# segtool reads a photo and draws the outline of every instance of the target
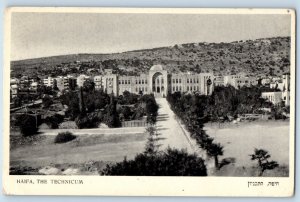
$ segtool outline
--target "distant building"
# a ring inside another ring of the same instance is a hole
[[[82,87],[84,82],[90,78],[91,77],[81,74],[83,75],[79,75],[77,78],[77,86]]]
[[[242,73],[240,74],[234,75],[230,75],[224,76],[224,85],[226,86],[230,85],[237,89],[243,87],[243,86],[247,86],[248,87],[253,86],[258,84],[258,82],[257,78],[253,77],[244,76],[246,75]]]
[[[275,105],[281,103],[282,101],[282,92],[263,92],[261,96],[262,98],[267,99],[267,100]]]
[[[38,83],[36,82],[32,82],[30,85],[30,89],[35,90],[37,90],[38,86]]]
[[[43,79],[43,83],[44,85],[49,87],[53,87],[54,78],[50,77]]]
[[[261,97],[266,99],[276,105],[277,104],[284,102],[285,106],[289,106],[290,104],[290,75],[288,74],[284,74],[280,83],[281,85],[279,86],[278,84],[275,88],[271,84],[271,89],[272,87],[274,88],[282,90],[278,92],[262,92],[262,93]],[[277,80],[278,82],[278,79]]]
[[[258,84],[258,82],[256,78],[252,77],[240,77],[242,78],[238,78],[232,79],[232,83],[231,85],[237,89],[242,87],[244,86],[248,87],[253,86]]]
[[[56,85],[59,90],[59,91],[63,91],[65,88],[65,81],[64,77],[57,77],[56,79],[55,77],[56,83]]]
[[[95,89],[101,89],[103,85],[102,82],[102,76],[96,76],[94,77]]]
[[[225,86],[224,83],[224,77],[222,76],[215,76],[214,79],[214,85],[217,86]]]
[[[18,85],[17,84],[13,84],[10,86],[11,98],[17,97],[18,93]]]

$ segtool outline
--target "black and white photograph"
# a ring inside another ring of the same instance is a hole
[[[70,9],[12,8],[7,13],[8,41],[5,91],[7,103],[7,151],[7,162],[4,166],[8,177],[14,177],[15,184],[33,183],[35,187],[40,181],[31,180],[31,176],[48,179],[48,184],[85,184],[84,176],[99,180],[110,176],[147,177],[178,179],[209,180],[230,180],[247,178],[246,187],[255,189],[260,186],[274,186],[273,191],[284,189],[283,184],[279,184],[278,179],[291,180],[288,196],[292,194],[294,170],[295,78],[295,15],[293,10],[283,9],[271,10],[223,9],[104,9]]]

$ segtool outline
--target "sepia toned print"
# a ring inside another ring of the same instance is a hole
[[[6,106],[5,140],[4,189],[7,194],[110,195],[234,196],[289,196],[293,195],[294,179],[295,61],[295,12],[287,9],[180,9],[64,8],[9,8],[6,15],[6,50],[5,78]],[[128,184],[126,189],[121,189],[120,182]],[[101,187],[99,191],[91,186]],[[204,188],[214,186],[214,190]],[[74,188],[82,190],[74,192]]]

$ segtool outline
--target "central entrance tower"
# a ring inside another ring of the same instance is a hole
[[[162,65],[156,65],[152,66],[149,72],[149,88],[150,92],[154,94],[155,97],[163,97],[167,96],[168,88],[168,78],[167,71],[164,69]]]

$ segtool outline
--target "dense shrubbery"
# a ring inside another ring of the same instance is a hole
[[[55,136],[54,143],[65,143],[73,140],[76,139],[76,136],[74,135],[70,132],[63,132],[59,133],[56,137]]]
[[[54,115],[50,117],[46,117],[44,121],[48,126],[50,126],[51,129],[56,129],[60,126],[58,125],[63,122],[64,118],[64,116],[57,114]]]
[[[144,116],[147,116],[147,121],[153,125],[156,121],[158,106],[153,95],[138,95],[125,91],[122,96],[117,97],[116,99],[113,95],[109,95],[105,92],[101,90],[95,90],[93,82],[87,80],[79,91],[73,91],[67,92],[60,96],[60,99],[63,104],[68,106],[68,109],[66,113],[66,116],[75,121],[79,129],[80,128],[93,128],[98,126],[101,121],[106,124],[110,127],[121,127],[121,120],[132,120],[139,119]]]
[[[146,114],[147,118],[147,122],[151,124],[155,124],[156,123],[156,119],[158,114],[158,110],[159,108],[158,104],[157,104],[153,94],[149,94],[151,95],[143,95],[140,100],[141,102],[146,104],[145,109]]]
[[[119,114],[117,112],[116,105],[117,107],[117,102],[115,100],[113,95],[111,95],[110,102],[110,103],[106,109],[106,111],[103,122],[109,127],[111,128],[120,127],[121,125],[120,119],[119,118]]]
[[[104,92],[100,90],[95,90],[93,91],[88,91],[90,92],[83,91],[84,103],[84,107],[87,113],[92,112],[99,109],[105,109],[109,103],[110,101],[109,95]],[[76,117],[80,114],[79,99],[79,93],[77,92],[68,92],[60,96],[60,99],[62,103],[68,106],[68,110],[66,113],[67,116],[71,118],[71,120],[75,120]]]
[[[207,97],[208,101],[208,108],[205,110],[207,115],[210,115],[210,120],[217,120],[221,117],[231,116],[235,117],[239,114],[254,113],[258,112],[258,108],[270,107],[273,105],[265,99],[261,98],[261,93],[267,89],[257,86],[247,87],[243,87],[240,89],[236,89],[230,85],[226,87],[215,87],[214,91],[211,96]]]
[[[140,96],[141,95],[134,94],[129,92],[129,91],[125,91],[122,93],[124,94],[119,96],[117,102],[119,103],[117,104],[124,105],[130,105],[135,104],[137,103]]]
[[[16,125],[18,125],[23,136],[29,136],[34,135],[36,134],[38,130],[39,120],[35,116],[27,114],[24,114],[17,117],[17,120]]]
[[[109,164],[103,171],[102,175],[132,176],[207,176],[207,172],[206,167],[203,160],[195,155],[189,154],[184,150],[169,149],[165,152],[158,153],[154,155],[143,154],[139,154],[132,160],[127,160],[125,159],[121,162],[111,166]]]
[[[101,118],[99,117],[98,117],[97,113],[91,113],[89,114],[83,114],[78,116],[75,120],[75,122],[76,124],[79,129],[88,128],[97,128],[98,126],[101,122]]]
[[[184,117],[197,114],[198,118],[202,119],[201,123],[208,121],[216,121],[221,118],[225,119],[229,116],[236,117],[240,114],[250,113],[254,113],[258,112],[258,109],[266,107],[272,107],[272,104],[261,97],[261,92],[266,90],[256,86],[250,87],[243,87],[240,89],[236,89],[231,86],[226,87],[215,87],[214,91],[211,96],[197,95],[185,95],[178,92],[167,96],[167,98],[171,106],[175,113],[180,115],[180,117]]]

